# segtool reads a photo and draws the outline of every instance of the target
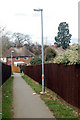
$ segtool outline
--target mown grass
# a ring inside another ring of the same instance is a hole
[[[12,110],[11,112],[12,108],[12,104],[13,94],[13,78],[15,77],[11,77],[3,84],[2,89],[2,116],[3,120],[5,118],[12,118]]]
[[[26,75],[23,75],[22,77],[32,88],[38,95],[39,93],[41,98],[53,113],[53,115],[57,118],[74,118],[74,120],[76,120],[78,117],[78,111],[75,109],[74,109],[61,99],[59,98],[57,94],[54,93],[54,92],[47,88],[45,88],[46,92],[46,94],[41,95],[40,93],[42,90],[42,86],[36,82]]]

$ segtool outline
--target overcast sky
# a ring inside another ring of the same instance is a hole
[[[18,32],[31,35],[32,41],[35,42],[41,43],[41,23],[40,12],[36,12],[32,10],[35,9],[39,8],[43,9],[43,26],[44,38],[44,42],[48,44],[54,44],[54,37],[57,35],[59,23],[62,22],[67,22],[69,25],[70,34],[72,34],[71,42],[74,43],[78,42],[78,7],[78,1],[80,0],[0,0],[0,26],[5,26],[7,30],[11,31],[12,32]]]

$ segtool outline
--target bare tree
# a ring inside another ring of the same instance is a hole
[[[13,42],[11,42],[9,37],[10,33],[11,32],[6,31],[5,27],[0,27],[0,57],[5,57],[6,53],[6,51],[11,47],[11,43]]]
[[[0,57],[2,57],[2,36],[4,32],[5,27],[1,27],[0,25]]]
[[[2,57],[5,57],[7,49],[8,50],[11,46],[11,42],[10,44],[9,36],[8,38],[5,34],[3,37],[2,35]]]
[[[15,44],[19,44],[17,45],[22,46],[26,44],[30,45],[31,41],[30,42],[31,37],[28,35],[27,35],[20,33],[13,33],[13,36],[12,36],[15,43]]]

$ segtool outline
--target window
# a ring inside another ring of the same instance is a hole
[[[20,57],[16,57],[16,60],[20,60]]]
[[[25,63],[26,66],[29,64]]]
[[[9,61],[11,61],[11,58],[9,58]]]
[[[28,57],[24,57],[24,60],[28,60]]]

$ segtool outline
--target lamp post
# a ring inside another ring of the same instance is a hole
[[[12,53],[15,51],[11,51],[11,75],[12,73]]]
[[[43,41],[43,9],[34,9],[34,11],[42,12],[41,13],[41,33],[42,45],[42,93],[41,91],[42,94],[45,93],[45,89],[44,80],[44,54]]]

